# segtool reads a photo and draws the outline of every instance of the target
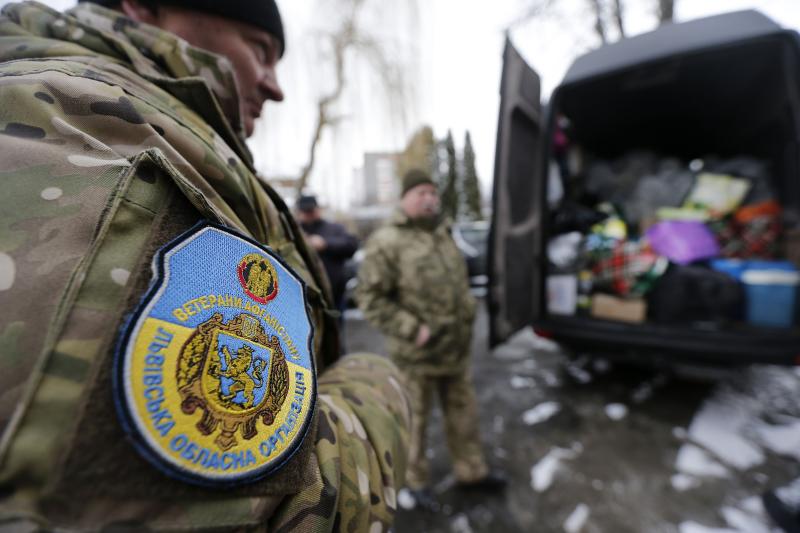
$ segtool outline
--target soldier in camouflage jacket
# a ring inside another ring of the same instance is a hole
[[[5,5],[0,16],[0,272],[0,422],[4,434],[0,446],[0,525],[24,528],[93,530],[119,526],[132,530],[255,529],[275,531],[386,531],[391,525],[396,506],[395,491],[403,482],[410,414],[395,366],[381,357],[360,355],[338,359],[335,323],[323,274],[281,198],[257,177],[244,139],[264,98],[280,99],[277,93],[243,104],[231,61],[196,47],[171,33],[95,5],[82,4],[64,15],[35,2]],[[313,357],[319,377],[313,422],[302,446],[272,477],[237,487],[196,486],[166,476],[141,457],[127,439],[113,408],[111,359],[119,334],[154,276],[149,266],[158,249],[200,221],[210,221],[271,249],[304,281],[313,332]],[[262,49],[258,60],[274,65],[279,51]],[[204,38],[230,39],[221,26]],[[138,9],[153,9],[132,0],[124,0]]]
[[[428,482],[428,466],[425,454],[425,432],[433,395],[438,393],[445,416],[447,440],[457,478],[464,486],[498,481],[489,472],[480,444],[477,405],[469,371],[471,335],[476,303],[470,292],[465,262],[451,235],[449,226],[438,221],[439,195],[429,175],[413,169],[403,179],[403,194],[400,208],[389,223],[375,232],[368,240],[358,278],[357,301],[366,318],[386,335],[390,355],[406,376],[414,415],[412,426],[407,482],[418,498],[430,498],[423,490]]]

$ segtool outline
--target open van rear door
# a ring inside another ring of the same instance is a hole
[[[533,323],[538,317],[542,304],[542,268],[541,223],[545,203],[543,181],[546,165],[543,159],[543,122],[540,100],[540,81],[538,75],[526,63],[507,38],[504,53],[504,63],[500,90],[501,96],[494,173],[492,222],[489,245],[489,279],[490,341],[492,346],[497,345],[522,328]]]

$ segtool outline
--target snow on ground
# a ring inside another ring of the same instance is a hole
[[[765,457],[760,447],[749,440],[745,435],[757,414],[758,404],[749,397],[731,392],[724,391],[714,395],[706,401],[701,409],[695,416],[688,430],[689,440],[702,445],[728,464],[740,470],[745,470],[762,463]]]
[[[592,380],[592,375],[578,364],[571,364],[566,367],[567,373],[576,381],[579,383],[584,384],[590,383]]]
[[[762,445],[766,448],[778,454],[793,457],[800,461],[800,419],[784,425],[764,425],[758,428],[757,432]]]
[[[771,452],[800,459],[800,410],[797,399],[800,394],[800,385],[793,371],[780,367],[754,367],[745,373],[745,377],[738,382],[721,384],[697,412],[685,434],[675,434],[677,438],[688,441],[679,450],[676,461],[676,468],[679,472],[701,476],[725,476],[725,465],[744,471],[759,465],[765,460],[764,448]],[[764,419],[781,420],[780,424],[768,424]]]
[[[676,469],[680,472],[686,474],[703,477],[716,477],[723,478],[728,476],[728,472],[726,468],[717,462],[711,459],[705,451],[691,444],[684,444],[678,451],[676,462]]]
[[[451,523],[451,531],[454,533],[472,533],[472,528],[468,517],[466,514],[460,513],[454,517]]]
[[[564,523],[564,531],[567,533],[577,533],[581,531],[588,519],[590,512],[589,507],[585,504],[581,502],[569,516]]]
[[[726,528],[717,528],[707,527],[697,523],[691,521],[687,521],[680,524],[679,529],[681,533],[740,533],[740,532]]]
[[[533,353],[540,352],[558,352],[560,349],[559,345],[553,341],[536,335],[531,328],[525,328],[511,337],[506,343],[494,349],[493,354],[494,357],[501,360],[508,360],[529,359]]]
[[[720,513],[726,523],[726,527],[710,527],[691,521],[680,524],[680,533],[779,533],[770,526],[761,501],[758,497],[751,497],[741,501],[735,506],[725,506],[720,509]]]
[[[398,493],[397,502],[402,509],[409,510],[416,508],[416,501],[410,490],[406,488],[402,488]]]
[[[770,533],[770,529],[766,523],[764,516],[754,516],[740,509],[732,507],[722,507],[721,512],[728,525],[735,528],[739,531],[750,533]]]
[[[674,490],[678,492],[683,492],[691,489],[696,488],[701,485],[701,481],[694,477],[687,474],[676,474],[671,477],[671,484]]]
[[[764,366],[751,368],[738,380],[721,383],[705,401],[694,417],[688,429],[675,428],[672,435],[686,442],[678,451],[675,464],[678,473],[671,478],[672,487],[677,491],[689,490],[701,485],[703,477],[730,477],[730,468],[745,472],[762,464],[768,452],[800,460],[800,386],[797,369]],[[680,523],[680,533],[773,533],[759,496],[753,496],[734,504],[721,506],[719,513],[726,523],[726,527],[709,526],[691,521]]]
[[[613,403],[605,406],[605,412],[608,417],[612,420],[618,421],[626,417],[628,413],[628,408],[623,404],[617,403]]]
[[[524,412],[522,415],[523,422],[528,425],[534,425],[546,421],[560,411],[560,406],[559,402],[549,401],[547,402],[543,402],[532,408]]]
[[[553,448],[536,464],[531,468],[531,486],[537,492],[542,492],[548,489],[552,484],[554,477],[560,466],[562,460],[574,459],[581,451],[579,446],[573,446],[573,449],[558,448],[558,447]]]
[[[513,389],[533,388],[536,384],[536,380],[530,377],[529,377],[515,375],[510,378],[510,384]]]

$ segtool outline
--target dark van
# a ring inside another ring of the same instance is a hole
[[[800,364],[800,322],[797,311],[798,234],[800,230],[800,37],[756,11],[743,11],[668,26],[589,52],[575,61],[545,107],[540,102],[540,80],[508,40],[505,47],[495,168],[489,266],[490,337],[494,346],[525,326],[576,350],[654,360],[703,362],[722,365],[755,363]],[[600,269],[586,257],[601,251],[617,266],[646,263],[651,270],[619,275],[622,282],[592,287]],[[703,239],[713,234],[715,248],[684,257],[676,251],[695,229]],[[547,247],[568,228],[576,236],[563,242],[575,252],[557,265]],[[688,201],[710,193],[732,194],[713,210],[699,211]],[[660,190],[666,204],[632,217],[636,200],[645,202],[653,190]],[[735,225],[747,210],[772,217],[760,226]],[[732,263],[743,271],[782,264],[785,272],[749,276],[728,268]],[[651,248],[664,231],[653,233],[654,226],[667,231],[667,259]],[[560,134],[568,138],[571,163],[556,159]],[[553,306],[555,280],[564,302]],[[609,217],[622,227],[622,235],[608,226]],[[765,319],[786,321],[778,327]]]

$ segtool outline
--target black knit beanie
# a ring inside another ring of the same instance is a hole
[[[278,39],[281,47],[280,56],[285,52],[285,41],[281,17],[275,0],[138,0],[146,6],[172,5],[182,7],[186,9],[210,13],[256,26],[268,32]],[[106,7],[113,8],[118,6],[122,0],[78,0],[82,2],[90,2]]]
[[[410,190],[419,185],[426,184],[435,185],[430,175],[425,171],[418,169],[411,169],[402,177],[402,188],[401,197],[405,195]]]

